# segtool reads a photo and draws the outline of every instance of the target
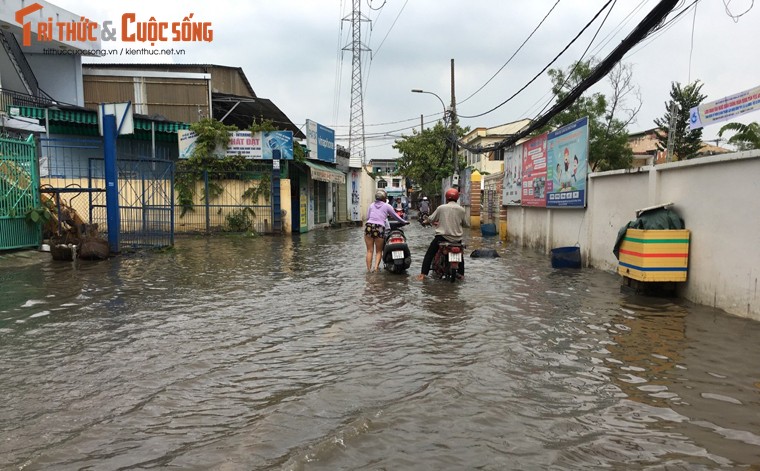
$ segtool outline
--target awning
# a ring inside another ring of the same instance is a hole
[[[310,160],[306,160],[305,163],[310,168],[312,179],[332,183],[345,183],[345,174],[333,168],[315,162]]]
[[[77,124],[95,126],[97,129],[98,121],[98,116],[97,111],[76,107],[71,109],[48,109],[47,117],[51,122]],[[141,115],[135,115],[134,120],[134,129],[139,130],[151,131],[151,123],[155,123],[155,130],[158,132],[175,133],[180,129],[189,129],[190,125],[185,123],[152,119]],[[16,113],[21,117],[44,120],[46,116],[44,108],[28,106],[17,106],[9,105],[8,108],[9,113],[12,117]]]

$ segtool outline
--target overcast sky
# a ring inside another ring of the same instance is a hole
[[[361,11],[370,21],[362,23],[363,44],[373,51],[362,56],[366,158],[396,158],[397,152],[391,148],[393,137],[411,133],[411,127],[419,127],[421,113],[428,124],[439,118],[444,108],[435,96],[410,93],[410,89],[423,89],[438,94],[448,106],[451,99],[450,60],[455,60],[455,85],[458,115],[473,116],[484,113],[510,97],[542,70],[608,1],[604,0],[561,0],[522,50],[497,74],[558,0],[362,0]],[[308,118],[335,129],[337,142],[347,147],[350,120],[352,52],[341,50],[351,43],[351,24],[343,19],[350,16],[353,3],[345,0],[157,1],[133,0],[58,0],[51,3],[100,23],[109,19],[118,25],[123,13],[136,13],[138,20],[180,21],[191,12],[195,21],[211,21],[214,33],[213,42],[169,44],[186,50],[185,56],[114,56],[85,62],[167,62],[215,64],[242,68],[258,96],[270,99],[299,127]],[[751,0],[705,0],[688,10],[669,26],[633,48],[622,61],[633,66],[634,81],[640,88],[643,105],[630,133],[656,127],[652,120],[663,115],[672,82],[702,81],[708,102],[760,85],[760,54],[760,7]],[[587,54],[602,60],[658,2],[654,0],[617,0]],[[488,127],[536,116],[551,99],[549,78],[545,73],[509,103],[482,117],[460,120],[462,126]],[[551,67],[564,69],[581,57],[608,11],[604,12],[591,26]],[[704,139],[715,139],[720,125],[706,127]],[[741,122],[760,121],[759,111],[736,119]],[[675,14],[691,5],[692,0],[680,2]],[[104,49],[121,47],[119,42],[103,42]],[[606,78],[591,91],[606,91]]]

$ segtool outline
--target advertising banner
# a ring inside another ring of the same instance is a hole
[[[579,120],[562,127],[548,134],[547,149],[547,156],[548,168],[547,172],[546,207],[585,207],[586,199],[586,178],[588,167],[588,117]]]
[[[361,170],[351,170],[350,175],[350,187],[349,189],[350,193],[349,212],[351,220],[357,222],[362,220],[362,216],[360,214],[360,186]]]
[[[231,131],[228,147],[225,152],[226,157],[227,156],[241,155],[247,159],[263,159],[261,141],[261,132],[254,133],[247,131]]]
[[[293,131],[274,131],[253,133],[249,131],[230,131],[230,140],[226,150],[217,149],[217,154],[227,156],[242,156],[247,159],[258,160],[272,160],[272,150],[280,150],[280,160],[293,160]],[[188,130],[178,130],[179,159],[185,159],[191,157],[195,147],[197,136],[195,132]]]
[[[309,149],[309,159],[332,163],[336,163],[335,142],[335,131],[314,121],[306,119],[307,148]]]
[[[194,152],[197,138],[197,134],[193,131],[189,130],[177,130],[178,139],[179,159],[185,159],[190,158]]]
[[[502,205],[520,205],[522,192],[522,144],[510,148],[505,151],[504,162],[504,177],[502,195]]]
[[[273,151],[278,150],[280,153],[280,159],[287,160],[293,160],[293,135],[292,131],[266,131],[261,133],[256,133],[261,135],[262,146],[261,151],[262,159],[267,160],[271,160],[273,155]]]
[[[713,123],[728,120],[740,115],[755,111],[760,110],[760,86],[721,99],[691,108],[690,112],[689,127],[691,131]]]
[[[542,134],[522,144],[522,193],[521,202],[522,206],[541,207],[546,207],[546,201],[545,194],[546,188],[547,168],[547,134]]]

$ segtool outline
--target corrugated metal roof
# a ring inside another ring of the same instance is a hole
[[[274,123],[279,129],[292,131],[295,138],[306,139],[305,135],[270,99],[243,97],[220,93],[212,93],[213,105],[213,117],[218,120],[224,119],[224,124],[233,124],[240,129],[248,129],[254,121],[266,119]]]

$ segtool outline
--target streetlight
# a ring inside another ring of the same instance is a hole
[[[458,187],[458,178],[459,180],[458,172],[459,168],[456,148],[455,131],[456,123],[454,120],[454,113],[452,108],[451,137],[451,150],[454,168],[454,174],[452,177],[452,182],[455,187]],[[440,101],[443,107],[444,113],[443,117],[444,127],[448,127],[447,112],[444,102],[437,94],[419,89],[412,89],[411,92],[416,93],[424,93],[433,95]],[[452,90],[452,106],[454,106],[453,95],[453,87]]]
[[[419,89],[412,89],[411,92],[415,93],[419,93],[430,94],[434,96],[441,102],[443,109],[443,120],[445,126],[447,122],[447,112],[445,104],[441,97],[436,94],[432,92],[426,91]]]

